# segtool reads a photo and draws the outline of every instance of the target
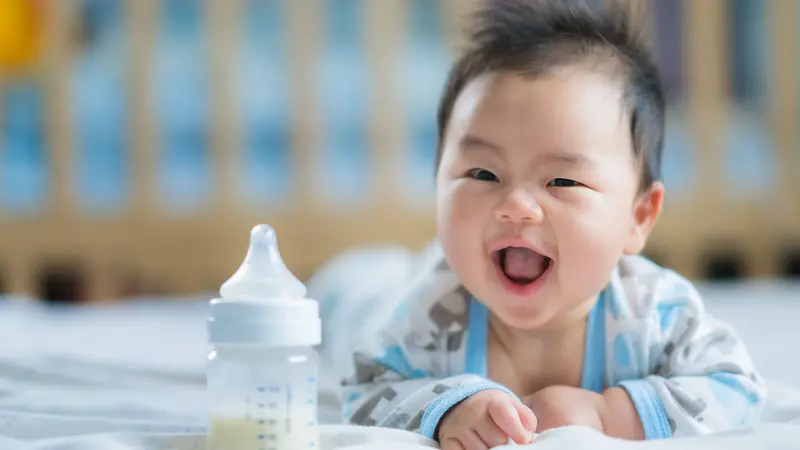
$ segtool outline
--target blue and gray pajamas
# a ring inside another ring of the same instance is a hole
[[[697,435],[751,424],[759,419],[765,403],[765,386],[742,343],[730,327],[707,314],[698,293],[688,280],[639,256],[624,256],[589,316],[581,387],[598,393],[609,387],[620,386],[628,392],[642,421],[647,439]],[[446,263],[440,250],[428,252],[419,274],[404,293],[404,298],[391,304],[396,308],[376,339],[353,353],[349,372],[342,381],[343,416],[348,423],[404,429],[433,437],[440,420],[449,409],[472,394],[488,389],[498,389],[514,395],[504,387],[488,379],[486,366],[488,318],[487,309],[466,291]]]

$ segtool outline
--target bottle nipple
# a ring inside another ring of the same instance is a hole
[[[220,291],[221,298],[227,300],[256,300],[280,297],[287,298],[304,298],[307,293],[306,287],[285,265],[279,252],[275,230],[267,225],[261,224],[254,227],[251,231],[249,248],[243,262],[232,277],[222,284]]]

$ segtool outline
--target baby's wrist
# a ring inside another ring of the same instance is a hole
[[[604,434],[613,437],[630,440],[645,440],[644,428],[638,413],[632,400],[626,390],[620,387],[612,387],[604,391],[602,395],[604,401],[600,404],[598,413],[602,422]]]

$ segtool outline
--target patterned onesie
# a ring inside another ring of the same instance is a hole
[[[697,292],[688,280],[639,256],[624,256],[589,315],[581,387],[598,393],[609,387],[620,386],[627,390],[642,421],[647,439],[697,435],[752,424],[758,420],[764,407],[766,392],[762,378],[756,373],[748,353],[731,328],[708,315]],[[379,336],[353,353],[352,365],[342,381],[341,399],[345,421],[354,424],[405,429],[434,437],[439,421],[448,410],[469,396],[486,389],[498,389],[514,396],[508,389],[487,379],[486,348],[488,321],[487,309],[464,289],[437,247],[437,251],[429,251],[418,277],[412,282]]]

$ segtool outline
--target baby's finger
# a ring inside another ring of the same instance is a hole
[[[522,422],[524,428],[528,431],[529,439],[524,442],[529,443],[531,435],[536,431],[538,424],[538,420],[532,410],[527,406],[520,402],[514,402],[514,405]]]
[[[484,421],[476,425],[476,431],[484,443],[490,448],[507,445],[509,439],[508,435],[499,428],[492,420],[488,421]]]
[[[466,450],[459,440],[455,438],[445,438],[440,444],[441,450]]]
[[[461,438],[461,443],[464,447],[465,450],[489,450],[490,447],[483,441],[476,431],[472,430],[467,430]]]
[[[523,425],[516,407],[514,406],[514,402],[509,399],[497,398],[488,405],[488,412],[491,418],[498,427],[509,437],[516,443],[527,443],[529,434]]]

